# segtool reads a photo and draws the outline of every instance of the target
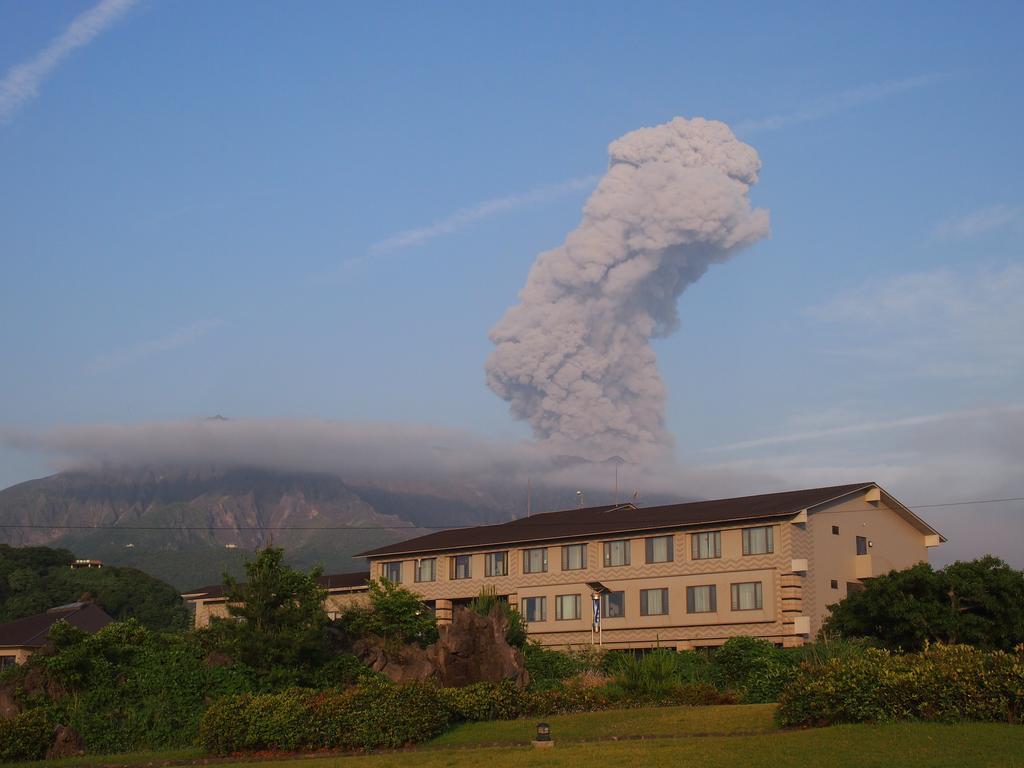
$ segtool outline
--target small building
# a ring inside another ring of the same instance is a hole
[[[369,571],[356,572],[321,576],[317,582],[328,592],[324,607],[331,618],[336,618],[344,607],[359,599],[368,592]],[[193,612],[193,624],[196,629],[203,628],[209,625],[212,617],[228,617],[227,602],[223,585],[218,584],[199,588],[181,594],[182,598]]]
[[[88,633],[95,633],[114,620],[98,606],[90,602],[78,602],[50,609],[44,613],[20,619],[0,625],[0,670],[25,662],[29,656],[44,644],[51,628],[58,622],[63,620]]]
[[[103,567],[102,561],[93,559],[77,559],[71,563],[70,568],[74,570],[77,569],[98,569]]]

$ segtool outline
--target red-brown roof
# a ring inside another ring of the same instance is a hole
[[[94,603],[75,603],[70,605],[52,609],[44,613],[31,616],[0,625],[0,647],[38,647],[43,645],[50,630],[58,621],[65,620],[85,632],[94,633],[114,620]]]
[[[329,590],[336,589],[357,588],[365,585],[370,576],[368,570],[348,573],[325,575],[318,578],[319,585]],[[194,599],[207,599],[224,597],[224,586],[220,584],[199,588],[181,593],[184,597]]]
[[[360,553],[363,557],[381,557],[456,549],[474,548],[558,539],[600,535],[610,535],[679,527],[791,516],[803,510],[875,485],[870,482],[725,499],[692,502],[651,507],[638,507],[632,504],[574,509],[539,514],[501,524],[451,529],[428,534]]]

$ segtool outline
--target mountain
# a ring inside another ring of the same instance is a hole
[[[328,573],[360,570],[366,561],[351,558],[357,552],[423,533],[426,529],[500,522],[526,513],[526,489],[499,484],[439,483],[405,480],[346,481],[333,475],[258,469],[109,468],[100,470],[65,472],[0,490],[0,542],[15,546],[44,545],[69,548],[77,557],[99,559],[110,564],[138,568],[183,589],[219,582],[224,569],[240,575],[243,563],[257,548],[271,544],[283,547],[290,564],[305,568],[321,563]],[[575,493],[567,489],[533,488],[533,511],[575,506]]]

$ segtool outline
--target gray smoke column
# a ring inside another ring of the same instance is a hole
[[[664,426],[666,394],[650,339],[668,335],[678,327],[677,298],[714,263],[727,260],[733,253],[769,234],[768,211],[752,208],[747,196],[761,169],[757,151],[736,139],[727,125],[713,120],[676,118],[667,124],[633,131],[609,145],[609,168],[585,205],[581,222],[560,247],[539,254],[519,295],[520,303],[510,308],[490,333],[496,348],[486,364],[488,387],[508,402],[515,417],[529,420],[536,436],[558,451],[598,461],[617,456],[637,463],[665,456],[673,444]]]

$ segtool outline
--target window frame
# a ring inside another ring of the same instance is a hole
[[[857,556],[864,556],[868,554],[869,545],[867,536],[856,536],[856,552]]]
[[[774,525],[762,525],[743,528],[741,536],[742,540],[742,552],[743,556],[757,556],[775,553],[774,546]],[[752,552],[751,537],[752,532],[760,530],[764,530],[766,533],[765,537],[766,549],[762,552]]]
[[[584,570],[588,567],[589,547],[587,543],[576,543],[561,546],[561,569],[565,571]],[[582,549],[583,554],[580,567],[568,567],[568,553],[570,549]]]
[[[721,559],[721,535],[722,531],[720,530],[703,531],[690,534],[691,538],[691,560],[700,560]],[[707,537],[709,536],[713,537],[714,546],[712,554],[704,556],[699,556],[699,547],[698,542],[701,537]]]
[[[669,615],[670,606],[669,599],[670,599],[669,590],[667,587],[656,588],[640,589],[640,616],[665,616]],[[650,603],[649,594],[652,592],[662,593],[662,611],[654,613],[650,612]]]
[[[436,557],[432,557],[428,558],[421,558],[414,561],[414,583],[429,583],[437,580],[437,574]],[[422,563],[431,562],[431,579],[425,579],[421,578],[421,571]]]
[[[395,584],[401,584],[402,582],[403,561],[399,560],[400,561],[388,561],[381,564],[381,578]],[[397,572],[398,578],[394,579],[388,574],[391,568],[397,567]]]
[[[454,555],[450,556],[451,567],[450,570],[450,580],[463,580],[472,579],[472,555],[467,554],[465,555]],[[466,575],[462,576],[457,575],[459,570],[458,565],[460,559],[465,559],[466,563]]]
[[[664,534],[662,535],[647,537],[644,539],[645,559],[645,564],[653,564],[670,562],[674,562],[674,534]],[[667,539],[668,543],[666,550],[667,558],[663,560],[659,560],[653,559],[654,549],[654,542],[658,541],[663,539]]]
[[[701,585],[691,585],[686,587],[686,602],[687,614],[717,613],[717,585],[713,584],[705,584]],[[709,599],[710,608],[707,610],[697,610],[695,597],[697,589],[709,589],[710,601]]]
[[[600,614],[602,619],[624,619],[626,616],[626,603],[624,590],[611,590],[600,594]],[[608,607],[611,601],[611,597],[618,594],[621,607],[621,612],[616,615],[609,615],[608,611]]]
[[[520,599],[520,605],[524,619],[529,623],[531,621],[535,623],[547,621],[546,606],[546,596],[534,596],[532,597],[525,597]],[[528,611],[526,604],[529,601],[536,601],[540,608],[540,618],[536,619],[529,618]]]
[[[626,567],[631,565],[631,539],[617,539],[603,542],[603,567]],[[611,555],[612,549],[612,545],[621,544],[624,555],[624,562],[618,563],[613,563]]]
[[[732,611],[754,611],[763,610],[763,582],[757,581],[755,582],[744,582],[732,583],[730,586],[730,602]],[[754,596],[754,606],[746,608],[741,607],[741,598],[740,587],[755,585]]]
[[[573,621],[582,619],[582,596],[578,593],[571,594],[555,595],[556,615],[555,617],[556,621]],[[575,598],[575,603],[576,615],[567,617],[562,615],[563,598]]]
[[[535,547],[522,550],[523,554],[523,563],[522,574],[546,573],[549,569],[548,547]],[[530,556],[534,552],[542,552],[542,568],[539,570],[534,570],[528,567]]]
[[[484,554],[485,572],[485,577],[501,577],[509,575],[509,563],[508,550],[501,550],[499,551],[488,552]],[[494,572],[492,565],[494,556],[503,555],[503,570],[500,572]]]

